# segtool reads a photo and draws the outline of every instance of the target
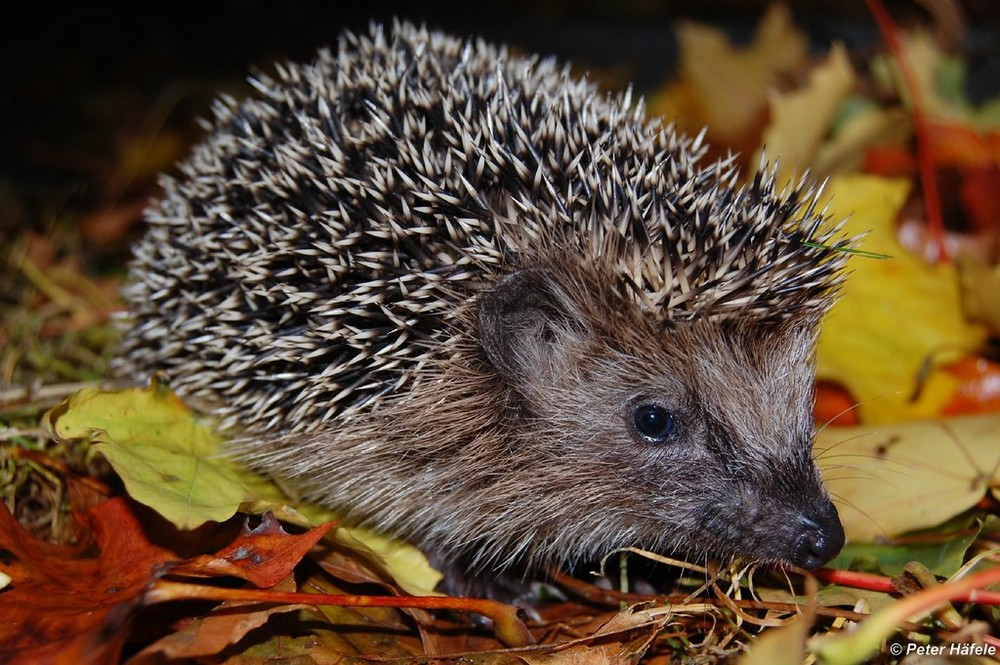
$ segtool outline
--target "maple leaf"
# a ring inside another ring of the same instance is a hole
[[[265,517],[256,529],[246,529],[218,553],[186,559],[149,541],[139,519],[125,500],[117,497],[94,506],[85,515],[90,537],[75,546],[55,545],[33,538],[14,519],[5,507],[0,508],[0,547],[9,554],[0,564],[0,570],[12,580],[0,596],[0,658],[6,664],[91,664],[116,663],[138,610],[157,603],[188,598],[183,585],[157,584],[164,576],[205,578],[234,577],[268,588],[285,579],[304,556],[332,525],[327,524],[300,535],[287,535],[273,517]],[[229,644],[243,636],[239,632],[215,638]],[[230,589],[220,588],[220,596]]]
[[[0,547],[8,553],[0,563],[0,569],[12,579],[0,596],[0,659],[7,663],[115,663],[135,613],[141,605],[142,592],[161,564],[176,558],[171,552],[148,541],[136,516],[123,499],[117,498],[103,502],[86,513],[90,538],[78,545],[56,545],[35,539],[17,523],[5,506],[0,506]]]
[[[706,126],[712,143],[751,153],[758,142],[760,132],[766,119],[769,92],[776,83],[802,67],[808,52],[807,38],[793,25],[791,14],[783,4],[770,5],[760,20],[751,43],[745,46],[734,45],[725,32],[718,28],[690,21],[681,22],[676,29],[681,80],[650,98],[649,111],[676,121],[693,133]]]
[[[783,93],[771,93],[768,100],[771,111],[769,123],[763,134],[761,147],[753,164],[761,163],[760,155],[776,159],[780,182],[799,177],[813,163],[824,138],[828,133],[836,112],[854,85],[854,75],[846,49],[842,44],[835,44],[825,62],[811,71],[808,84],[797,90]]]

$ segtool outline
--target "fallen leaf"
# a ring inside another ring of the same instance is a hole
[[[89,439],[94,442],[94,449],[104,455],[122,479],[130,496],[149,506],[181,528],[190,529],[209,521],[224,521],[236,513],[241,504],[259,498],[248,487],[240,468],[219,455],[220,438],[205,424],[199,421],[175,394],[155,381],[148,388],[112,391],[84,388],[46,414],[43,423],[58,441]]]
[[[126,246],[129,241],[129,232],[138,226],[142,219],[142,212],[148,204],[148,199],[144,196],[136,200],[129,200],[96,210],[85,216],[80,222],[80,232],[82,237],[89,242],[92,247],[102,252],[109,252]]]
[[[873,174],[891,176],[912,175],[915,171],[915,161],[907,146],[913,133],[910,117],[904,110],[896,108],[884,109],[864,99],[852,98],[840,107],[842,112],[853,107],[853,111],[849,111],[834,126],[832,135],[819,146],[811,163],[811,171],[818,176],[823,177],[863,170]],[[878,163],[878,158],[884,158],[885,163]],[[879,146],[889,146],[883,150]]]
[[[902,422],[889,425],[824,429],[818,434],[816,444],[817,458],[827,486],[839,508],[845,531],[850,542],[871,542],[913,531],[937,526],[975,506],[989,492],[1000,497],[1000,448],[996,434],[1000,429],[1000,414],[989,414],[936,420]]]
[[[15,521],[4,505],[0,505],[0,547],[8,553],[0,562],[0,569],[12,579],[11,584],[0,593],[0,660],[6,663],[115,663],[135,614],[141,604],[141,594],[160,565],[175,558],[174,554],[149,542],[143,534],[141,524],[122,498],[105,501],[86,513],[91,537],[77,546],[54,545],[34,538]]]
[[[734,46],[723,30],[687,21],[681,23],[676,30],[679,52],[679,75],[685,87],[683,97],[687,112],[678,118],[686,128],[696,130],[707,125],[713,142],[751,151],[758,143],[758,129],[763,127],[763,120],[766,115],[768,92],[781,77],[801,67],[807,56],[807,42],[805,36],[793,26],[788,9],[784,5],[771,4],[758,26],[752,43],[745,47]],[[664,101],[653,100],[650,106],[651,113],[664,113],[672,105]]]
[[[215,553],[186,558],[150,542],[146,528],[124,499],[115,497],[86,511],[87,537],[79,546],[57,546],[33,538],[14,520],[5,507],[0,506],[0,548],[9,554],[0,563],[0,570],[11,582],[0,594],[0,658],[6,663],[65,663],[69,665],[115,663],[138,611],[152,604],[185,600],[191,596],[171,589],[185,589],[185,584],[165,584],[161,577],[168,574],[171,579],[225,580],[214,592],[223,596],[231,590],[233,578],[246,580],[259,588],[268,589],[287,579],[302,559],[328,530],[328,524],[299,535],[286,534],[273,518],[265,518],[256,529],[245,529],[237,538]],[[228,646],[276,612],[291,612],[304,606],[264,607],[259,603],[231,603],[227,610],[230,620],[220,618],[201,628],[224,632],[209,633],[192,630],[175,639],[174,643],[190,638],[202,645]],[[195,587],[212,597],[212,586]]]
[[[963,90],[964,66],[957,60],[945,54],[937,44],[935,38],[926,31],[915,30],[899,33],[899,39],[902,49],[902,55],[907,63],[926,115],[937,119],[966,119],[971,109]],[[892,78],[892,85],[904,98],[908,97],[897,62],[887,56],[883,56],[875,62],[875,71]]]
[[[255,529],[245,529],[233,542],[215,554],[198,556],[181,562],[170,569],[170,575],[207,578],[234,577],[249,581],[256,587],[279,591],[297,591],[292,573],[301,560],[326,533],[330,525],[324,525],[299,536],[286,533],[272,516],[267,515]],[[309,605],[301,603],[223,602],[204,617],[194,617],[179,630],[151,644],[129,661],[131,665],[148,662],[158,664],[160,654],[169,658],[188,658],[217,655],[220,651],[239,642],[249,633],[265,624],[272,616],[303,611],[316,611]],[[158,596],[157,601],[170,600],[169,595]]]
[[[749,652],[739,660],[739,665],[802,665],[805,655],[805,642],[810,627],[808,623],[800,618],[784,626],[767,630],[754,642]]]
[[[859,255],[851,260],[847,279],[841,297],[824,319],[817,350],[817,376],[844,385],[858,402],[862,423],[876,424],[938,415],[951,396],[925,390],[917,396],[922,370],[935,353],[968,351],[979,347],[986,337],[983,327],[966,323],[962,314],[957,271],[952,264],[930,264],[908,253],[896,238],[894,221],[910,187],[907,182],[868,176],[842,176],[831,179],[826,193],[831,197],[831,214],[836,218],[852,214],[844,229],[849,236],[868,232],[859,244],[859,250],[890,256],[882,260]]]
[[[273,587],[286,577],[298,562],[309,552],[331,527],[332,523],[323,524],[302,535],[289,535],[271,514],[266,514],[258,526],[252,529],[244,528],[243,532],[230,544],[215,554],[195,557],[171,569],[173,575],[206,576],[213,577],[230,576],[246,580],[260,588]]]
[[[814,635],[808,641],[809,649],[819,662],[832,665],[870,662],[889,637],[894,633],[903,622],[920,620],[949,601],[970,594],[973,590],[985,588],[1000,582],[1000,568],[992,568],[948,583],[924,589],[888,606],[859,623],[853,630]]]
[[[856,408],[855,400],[845,388],[834,382],[827,380],[817,380],[814,386],[814,407],[813,411],[814,421],[821,426],[851,426],[860,424]]]
[[[946,373],[954,378],[956,386],[952,393],[952,399],[944,407],[942,413],[946,416],[991,412],[1000,412],[1000,363],[981,357],[966,357],[936,371]]]
[[[166,636],[148,646],[128,660],[128,665],[160,665],[164,658],[175,660],[201,658],[217,656],[230,645],[237,643],[253,631],[264,625],[276,615],[295,613],[309,606],[290,604],[278,605],[266,603],[221,603],[206,616],[193,618],[177,631]],[[283,655],[288,658],[287,650]]]
[[[796,179],[809,169],[824,138],[830,131],[836,112],[854,85],[854,73],[844,45],[838,43],[833,45],[826,61],[812,70],[807,85],[800,89],[783,93],[770,93],[768,100],[770,111],[770,121],[763,134],[762,145],[751,164],[759,164],[762,153],[777,163],[779,182]]]
[[[362,547],[375,553],[386,570],[392,578],[403,590],[412,595],[433,595],[435,588],[442,578],[442,574],[431,566],[426,557],[419,549],[398,539],[388,537],[366,529],[351,527],[341,527],[334,536],[338,541],[354,548]]]
[[[893,543],[851,542],[846,545],[834,560],[827,564],[829,568],[859,570],[890,576],[897,576],[902,573],[906,565],[914,561],[919,562],[937,575],[946,577],[955,574],[965,562],[967,552],[980,533],[980,527],[971,527],[957,533],[942,533],[933,539],[936,534],[929,532],[914,534],[912,538],[898,539]]]
[[[314,622],[315,646],[303,645],[306,651],[314,653],[320,647],[329,655],[363,653],[405,658],[429,652],[414,625],[407,615],[415,613],[424,619],[433,634],[437,625],[433,614],[390,607],[359,607],[320,605],[313,611],[304,613]],[[303,587],[311,592],[337,594],[345,592],[343,580],[317,576],[309,577]],[[445,640],[438,646],[446,651],[461,651],[460,647],[452,641]],[[282,643],[277,641],[270,647],[279,653]],[[485,643],[495,648],[497,643],[491,640]]]
[[[208,521],[225,521],[238,510],[255,514],[273,513],[301,526],[337,521],[337,516],[327,510],[306,504],[294,507],[272,482],[226,458],[220,451],[221,437],[199,420],[175,394],[154,380],[148,388],[111,391],[84,388],[48,413],[43,422],[58,440],[92,439],[95,450],[105,455],[122,479],[130,496],[150,507],[182,529],[192,529]],[[339,529],[335,538],[356,550],[363,549],[382,566],[392,581],[412,595],[432,594],[441,577],[419,550],[409,544],[359,528]]]
[[[621,610],[591,635],[561,644],[539,648],[537,653],[525,652],[518,654],[523,661],[530,665],[621,665],[637,663],[671,617],[669,608],[645,608],[630,606]]]

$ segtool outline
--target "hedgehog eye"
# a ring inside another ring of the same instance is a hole
[[[659,444],[674,440],[678,436],[679,425],[676,416],[659,405],[651,404],[644,404],[637,407],[633,414],[633,424],[636,430],[647,442]]]

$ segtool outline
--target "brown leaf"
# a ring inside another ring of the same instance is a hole
[[[162,662],[164,657],[170,659],[188,659],[215,655],[266,623],[272,616],[307,609],[308,605],[262,603],[256,602],[227,602],[219,605],[206,616],[192,619],[176,632],[166,636],[145,648],[129,660],[129,665],[142,665]],[[295,582],[289,575],[279,590],[294,591]]]
[[[86,512],[83,543],[75,546],[54,545],[31,537],[4,508],[0,510],[0,548],[10,553],[0,568],[12,580],[0,603],[0,661],[15,663],[116,663],[136,612],[145,605],[174,599],[169,593],[147,594],[151,582],[162,575],[198,577],[237,577],[263,588],[273,587],[289,575],[298,563],[331,526],[327,524],[300,535],[287,535],[273,517],[267,515],[256,529],[245,529],[233,542],[215,554],[198,556],[176,564],[177,555],[148,541],[142,524],[126,501],[119,498],[104,501]],[[294,611],[302,606],[283,605],[278,609],[254,603],[245,611],[229,612],[240,616],[230,619],[218,618],[199,627],[209,632],[197,637],[202,649],[205,644],[228,645],[240,639],[242,635],[265,622],[272,613]]]
[[[245,528],[238,538],[227,547],[215,554],[199,556],[171,569],[171,574],[209,577],[232,576],[247,580],[260,588],[271,588],[286,577],[331,527],[333,523],[327,523],[300,535],[287,534],[272,514],[266,513],[257,527],[252,529]]]
[[[115,663],[136,609],[141,604],[141,593],[159,565],[175,557],[172,553],[149,542],[144,536],[140,523],[123,499],[116,498],[99,504],[86,513],[85,519],[89,527],[89,539],[75,546],[54,545],[34,538],[19,525],[4,506],[0,508],[0,547],[8,552],[0,567],[12,580],[0,596],[0,660],[9,663]]]
[[[538,649],[537,653],[518,654],[528,664],[567,665],[587,664],[622,665],[639,662],[657,635],[671,618],[669,608],[641,608],[633,606],[624,609],[612,617],[595,632],[587,636],[548,648]]]
[[[111,206],[98,209],[84,216],[80,223],[80,233],[90,246],[103,253],[109,253],[114,250],[120,249],[128,244],[130,238],[129,233],[142,222],[142,212],[147,203],[145,196],[137,199],[118,202]]]

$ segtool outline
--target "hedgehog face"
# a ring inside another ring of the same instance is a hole
[[[631,321],[616,323],[605,305],[579,303],[589,291],[565,287],[546,270],[523,270],[508,277],[482,300],[479,335],[491,363],[520,396],[518,428],[532,441],[532,467],[542,481],[529,490],[545,497],[546,514],[531,514],[536,526],[530,531],[557,551],[589,552],[597,557],[614,548],[637,545],[698,556],[740,557],[812,568],[828,561],[843,546],[843,530],[811,456],[811,358],[815,326],[813,321],[738,325],[705,319],[667,331],[643,320],[637,309]],[[581,532],[578,522],[554,509],[561,505],[577,516],[582,508],[592,514],[593,529]],[[608,316],[588,320],[586,312],[603,308]],[[634,331],[623,349],[621,329]],[[609,311],[630,311],[627,302]]]
[[[742,323],[733,329],[725,323],[704,321],[674,331],[662,337],[659,363],[651,357],[633,369],[644,385],[639,407],[631,411],[632,419],[645,416],[650,397],[669,415],[668,437],[662,440],[647,436],[633,421],[632,426],[639,433],[638,442],[654,446],[649,463],[663,467],[667,478],[676,468],[692,468],[694,473],[682,475],[670,485],[646,482],[655,509],[680,527],[668,540],[720,556],[738,556],[811,568],[825,563],[839,551],[845,538],[837,513],[824,488],[812,456],[812,353],[814,333],[812,324],[789,322],[779,325]],[[670,500],[670,494],[694,497],[683,507]],[[637,485],[648,471],[633,476]],[[684,379],[663,379],[663,374]]]

